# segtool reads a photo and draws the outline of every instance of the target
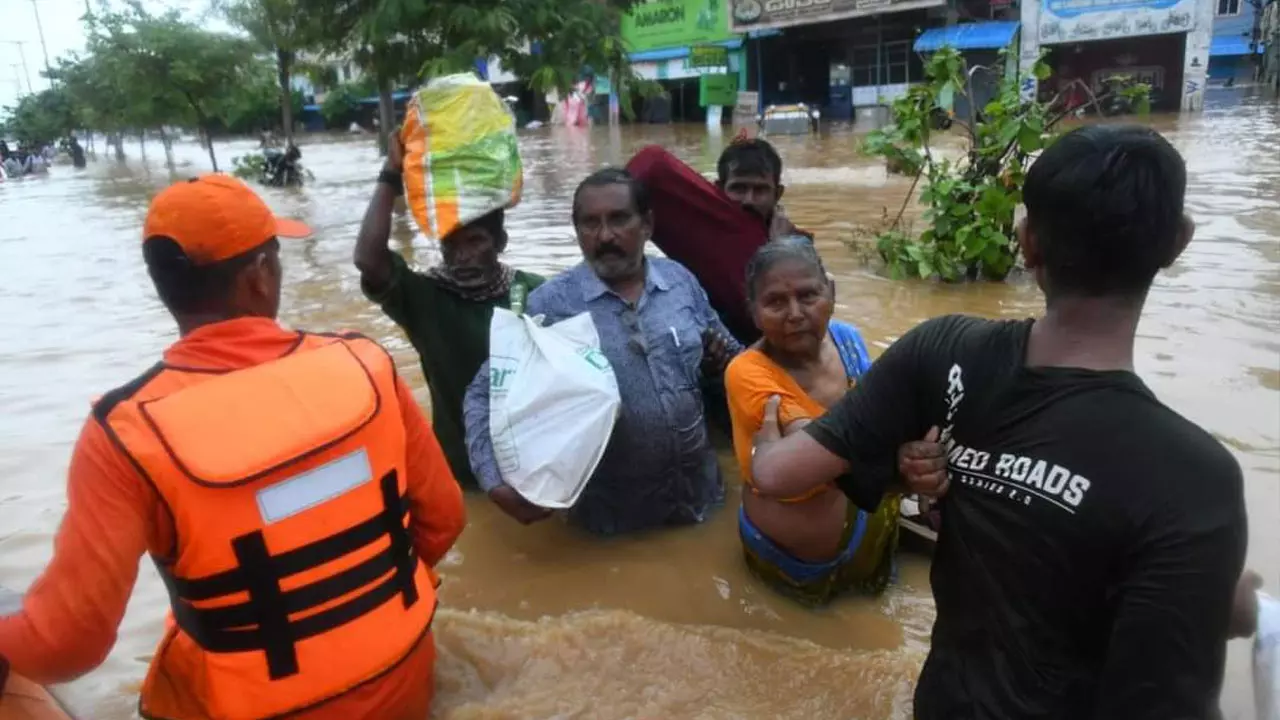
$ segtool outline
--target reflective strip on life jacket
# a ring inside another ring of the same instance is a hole
[[[305,336],[296,349],[279,359],[224,374],[160,367],[103,400],[94,415],[156,490],[172,515],[177,538],[173,556],[155,559],[170,595],[174,623],[156,654],[143,687],[140,710],[144,716],[180,720],[207,718],[257,720],[296,712],[334,698],[388,670],[415,648],[429,627],[436,603],[434,582],[414,552],[408,526],[405,431],[397,399],[394,363],[379,346],[369,340]]]
[[[175,623],[205,651],[213,653],[264,651],[271,680],[277,680],[299,673],[296,643],[345,625],[400,594],[405,609],[420,600],[413,573],[417,560],[404,525],[409,503],[398,491],[396,472],[391,470],[379,483],[384,502],[384,512],[336,534],[272,557],[261,530],[231,540],[239,566],[212,576],[184,580],[163,569],[161,573],[171,596]],[[358,564],[318,582],[287,591],[281,589],[281,579],[330,563],[386,537],[391,541],[385,549]],[[394,570],[384,581],[350,600],[299,620],[290,620],[290,616],[324,606],[371,583]],[[246,592],[248,600],[236,604],[199,607],[192,603],[222,599]]]

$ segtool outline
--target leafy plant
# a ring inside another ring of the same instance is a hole
[[[233,157],[233,175],[242,179],[256,181],[261,178],[266,168],[266,159],[261,153],[251,153],[251,154]]]
[[[1021,201],[1025,172],[1033,156],[1054,142],[1056,124],[1071,111],[1092,107],[1099,112],[1114,98],[1128,98],[1133,107],[1149,107],[1149,87],[1131,82],[1118,85],[1097,96],[1078,80],[1068,84],[1060,94],[1046,101],[1022,97],[1018,75],[1004,73],[1004,54],[997,67],[968,66],[958,51],[945,47],[928,58],[925,68],[926,80],[892,103],[893,123],[869,134],[863,146],[865,152],[884,157],[889,165],[915,169],[915,179],[895,220],[877,237],[877,248],[892,277],[939,278],[946,281],[983,278],[1002,281],[1015,266],[1019,251],[1014,235],[1014,214]],[[954,124],[963,129],[968,147],[958,162],[934,156],[930,146],[933,134]],[[918,201],[926,206],[922,233],[916,234],[902,230],[901,219],[920,180],[925,182]],[[982,108],[975,107],[972,79],[978,71],[997,75],[997,95]],[[1080,86],[1091,100],[1080,108],[1066,108],[1062,100],[1068,91]],[[1037,80],[1047,80],[1051,71],[1041,54],[1031,69]],[[956,99],[968,97],[968,118],[955,118]]]
[[[1110,99],[1106,109],[1110,115],[1129,114],[1146,115],[1150,113],[1152,87],[1148,84],[1137,81],[1133,76],[1126,74],[1119,74],[1107,78],[1102,82]]]

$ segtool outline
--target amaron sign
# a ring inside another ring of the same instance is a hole
[[[728,27],[728,17],[727,0],[650,0],[636,3],[622,19],[621,35],[631,52],[682,47],[727,41],[735,37]]]

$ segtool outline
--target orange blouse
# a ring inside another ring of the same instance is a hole
[[[744,482],[752,492],[756,492],[750,475],[753,437],[762,424],[765,404],[772,395],[780,395],[779,422],[783,428],[797,420],[818,418],[826,412],[826,408],[808,395],[787,371],[775,363],[759,350],[749,349],[734,358],[726,369],[725,382],[732,425],[735,456]],[[783,498],[780,502],[802,502],[823,493],[830,486],[824,485],[792,498]]]

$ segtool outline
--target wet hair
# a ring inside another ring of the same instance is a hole
[[[149,274],[164,305],[174,314],[188,314],[220,310],[229,300],[237,275],[266,252],[278,247],[278,240],[274,238],[252,250],[222,261],[207,265],[195,266],[176,240],[166,236],[154,236],[143,242],[143,253]]]
[[[746,270],[746,287],[748,302],[754,304],[758,296],[758,284],[760,279],[775,266],[785,261],[795,261],[803,263],[826,283],[827,274],[819,254],[809,238],[799,235],[789,235],[769,242],[759,248],[749,260]]]
[[[628,186],[633,207],[637,213],[643,216],[650,212],[650,200],[648,191],[645,185],[625,169],[613,167],[607,167],[588,175],[575,189],[572,202],[572,214],[575,225],[580,207],[580,196],[584,189],[620,184]]]
[[[727,183],[730,173],[735,173],[740,175],[772,177],[776,185],[781,182],[782,160],[773,146],[765,140],[757,139],[733,141],[722,152],[717,163],[718,184],[722,186]]]
[[[1147,127],[1132,125],[1098,125],[1082,127],[1065,135],[1044,151],[1028,171],[1023,193],[1029,228],[1036,238],[1045,274],[1046,296],[1102,296],[1135,297],[1145,294],[1158,271],[1175,257],[1181,237],[1186,178],[1185,161],[1164,137]]]

